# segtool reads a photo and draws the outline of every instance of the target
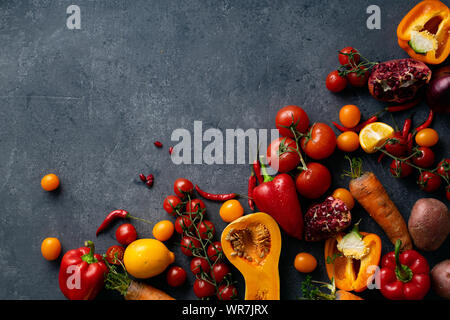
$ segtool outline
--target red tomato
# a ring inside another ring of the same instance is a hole
[[[224,284],[220,286],[219,286],[218,290],[217,297],[219,300],[231,300],[237,298],[237,290],[234,285],[230,285]]]
[[[279,110],[276,116],[275,123],[278,130],[281,136],[286,137],[294,138],[294,135],[291,129],[285,127],[293,127],[296,131],[301,133],[305,133],[309,126],[309,118],[306,112],[300,107],[294,105],[290,105],[284,107]]]
[[[127,245],[131,243],[137,239],[137,233],[135,228],[132,224],[126,223],[118,227],[115,234],[117,241],[122,245]]]
[[[185,270],[181,267],[177,266],[172,266],[168,271],[166,275],[166,279],[168,284],[172,287],[178,287],[182,285],[183,285],[186,280],[187,275]]]
[[[221,283],[224,279],[230,272],[230,270],[227,264],[223,262],[221,262],[214,264],[214,266],[212,268],[211,275],[214,280],[215,278],[216,283]]]
[[[185,232],[192,231],[192,221],[188,216],[184,215],[185,216],[180,216],[176,219],[174,224],[175,228],[175,231],[180,234],[182,234]]]
[[[181,203],[181,199],[176,196],[172,195],[169,195],[164,199],[163,206],[164,209],[169,215],[176,216],[176,209],[178,209],[182,210],[180,203]]]
[[[193,193],[194,187],[191,181],[188,180],[183,178],[178,178],[174,183],[174,191],[176,195],[180,198],[185,198],[185,196]]]
[[[393,176],[399,178],[403,178],[409,176],[413,171],[413,167],[412,167],[408,164],[406,162],[402,162],[394,159],[391,163],[390,167],[390,171]]]
[[[339,92],[345,89],[347,85],[347,79],[344,77],[340,76],[338,71],[336,70],[328,74],[327,78],[326,79],[326,85],[327,89],[333,92]]]
[[[192,259],[190,263],[190,269],[193,274],[196,275],[202,272],[207,273],[209,273],[211,269],[211,268],[207,260],[203,258],[197,257],[196,257]]]
[[[446,197],[449,202],[450,200],[450,186],[449,184],[446,188]]]
[[[440,176],[434,173],[427,171],[423,171],[420,175],[417,183],[419,184],[420,188],[426,192],[433,192],[437,190],[440,186],[442,182]]]
[[[287,137],[280,137],[273,141],[269,146],[267,150],[267,157],[269,165],[275,170],[282,173],[288,172],[296,168],[296,167],[300,162],[300,158],[296,150],[297,150],[296,142],[292,139]]]
[[[311,128],[306,137],[302,138],[301,143],[301,147],[309,157],[313,159],[318,160],[324,159],[330,156],[334,151],[336,147],[336,136],[334,132],[331,127],[324,123],[315,123]]]
[[[326,167],[319,163],[312,162],[307,164],[308,169],[303,171],[297,175],[296,182],[296,188],[299,194],[309,199],[316,199],[322,196],[328,189],[331,185],[331,173]]]
[[[205,239],[212,238],[215,234],[215,229],[214,224],[210,221],[208,220],[204,220],[198,224],[197,227],[199,234],[201,239]]]
[[[209,245],[207,249],[207,254],[210,260],[214,262],[218,259],[221,259],[223,256],[223,252],[221,244],[221,242],[217,241]]]
[[[395,157],[400,157],[405,156],[408,151],[408,145],[407,141],[408,140],[403,137],[401,132],[395,132],[392,138],[390,138],[387,142],[385,146],[386,151],[392,155],[397,156]]]
[[[201,212],[203,214],[206,207],[204,203],[201,199],[196,199],[198,198],[194,199],[193,199],[187,203],[186,207],[186,211],[189,215],[191,212],[194,217],[196,214]]]
[[[435,158],[434,152],[429,148],[427,147],[420,147],[416,150],[418,150],[418,154],[413,157],[412,158],[412,162],[416,165],[423,168],[427,168],[432,166],[434,164]]]
[[[198,249],[201,247],[201,243],[198,240],[188,236],[183,236],[180,243],[182,253],[188,257],[193,256],[193,250]]]
[[[369,71],[367,70],[363,67],[359,67],[359,69],[355,71],[351,72],[348,73],[346,77],[348,81],[352,86],[357,87],[365,87],[367,84],[369,76]]]
[[[107,261],[111,264],[120,265],[120,262],[123,261],[124,252],[124,248],[121,246],[117,245],[113,245],[107,249],[106,256]]]
[[[209,297],[214,295],[216,290],[214,285],[213,285],[207,281],[202,279],[196,279],[194,283],[193,288],[195,294],[198,298],[202,298]]]
[[[339,51],[340,52],[338,56],[339,61],[341,65],[345,66],[346,65],[350,65],[347,67],[352,67],[358,64],[360,60],[360,56],[357,52],[353,47],[346,47]],[[351,58],[345,54],[351,54],[349,53],[353,53],[353,59],[349,59]]]
[[[447,159],[443,160],[438,164],[437,173],[447,178],[448,180],[450,177],[450,159]]]

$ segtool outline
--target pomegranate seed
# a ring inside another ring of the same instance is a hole
[[[144,174],[140,173],[142,174],[139,174],[139,177],[142,182],[146,182],[147,180],[147,179]]]
[[[156,147],[160,148],[164,145],[159,141],[155,141],[154,144]]]
[[[153,182],[155,181],[152,180],[148,180],[146,183],[146,184],[148,187],[152,187],[153,186]]]
[[[152,181],[153,183],[154,179],[154,175],[153,174],[149,174],[146,178],[147,181]]]
[[[173,147],[171,147],[173,146],[169,147],[169,154],[171,155],[173,151]]]

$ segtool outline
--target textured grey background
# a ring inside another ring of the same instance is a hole
[[[61,240],[64,251],[81,246],[86,239],[95,240],[98,251],[103,252],[114,243],[114,227],[95,239],[95,230],[106,214],[112,209],[123,208],[135,215],[155,221],[168,217],[162,209],[163,198],[172,193],[172,182],[179,177],[187,177],[207,190],[246,193],[249,165],[175,165],[170,162],[167,149],[172,131],[177,128],[193,129],[193,120],[202,120],[204,128],[274,128],[275,111],[287,104],[300,104],[308,113],[312,121],[331,123],[342,105],[351,103],[359,106],[366,117],[385,106],[370,97],[367,90],[350,88],[339,94],[331,94],[324,85],[326,75],[338,65],[336,51],[349,45],[359,48],[365,56],[378,61],[407,57],[397,44],[395,27],[416,1],[377,1],[382,10],[382,30],[367,30],[365,8],[376,1],[223,1],[85,1],[2,1],[0,7],[0,299],[62,299],[57,280],[59,261],[47,262],[41,257],[40,244],[45,237],[56,236]],[[283,237],[283,248],[280,263],[282,299],[296,299],[300,294],[300,283],[304,276],[293,269],[293,259],[299,251],[313,252],[320,264],[312,275],[316,279],[326,280],[322,243],[307,243]],[[360,154],[365,160],[365,169],[375,171],[406,219],[415,200],[428,195],[416,188],[413,178],[400,181],[389,176],[387,160],[381,165],[376,162],[376,157]],[[383,239],[383,254],[393,248],[380,229],[358,205],[353,212],[355,221],[362,216],[361,230],[379,233]],[[183,288],[169,289],[163,275],[147,281],[181,299],[196,299],[191,288],[193,276]],[[333,172],[333,188],[349,184],[339,175],[347,166],[340,151],[324,162]],[[439,116],[433,125],[443,137],[435,149],[440,160],[448,149],[449,117]],[[81,7],[82,29],[73,31],[66,28],[66,7],[73,3]],[[58,192],[46,193],[40,187],[40,178],[49,171],[60,175],[62,186]],[[425,254],[432,265],[449,257],[449,240],[439,251]],[[225,225],[218,216],[219,203],[207,202],[208,215],[220,231]],[[167,243],[176,254],[176,263],[187,268],[188,260],[177,247],[178,236]],[[156,181],[151,191],[136,179],[139,172],[154,173]],[[151,237],[151,226],[135,222],[140,237]],[[426,104],[416,108],[416,124],[427,116]],[[365,291],[364,298],[382,299],[378,291]],[[121,298],[113,292],[101,292],[99,299]],[[242,298],[244,289],[242,277],[234,271]],[[163,151],[152,146],[155,140],[163,141]],[[409,113],[404,113],[396,116],[400,124]],[[444,201],[441,190],[432,196]],[[304,211],[309,203],[302,201]],[[427,298],[437,298],[431,292]]]

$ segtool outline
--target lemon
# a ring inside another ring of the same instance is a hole
[[[394,133],[394,129],[390,126],[384,123],[380,122],[375,122],[370,124],[369,124],[363,128],[360,132],[359,137],[359,141],[362,148],[366,153],[373,153],[377,151],[375,148],[380,146],[388,139],[392,137]]]
[[[173,252],[169,251],[167,247],[160,241],[155,239],[139,239],[128,245],[124,253],[124,264],[127,272],[136,278],[145,279],[155,276],[161,273],[172,263],[173,263],[175,258]]]

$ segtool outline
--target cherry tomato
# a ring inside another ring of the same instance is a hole
[[[193,274],[196,275],[202,272],[207,273],[209,273],[211,269],[210,265],[206,259],[198,257],[196,257],[192,259],[190,263],[190,269]]]
[[[43,240],[41,244],[41,251],[42,255],[46,260],[51,261],[56,260],[59,256],[61,252],[61,244],[59,240],[57,238],[53,237],[48,237]]]
[[[166,212],[170,215],[172,216],[176,216],[177,215],[176,211],[177,209],[182,210],[181,205],[181,199],[176,196],[172,195],[170,195],[166,197],[163,203],[163,207]]]
[[[354,198],[353,197],[349,190],[343,188],[339,188],[335,190],[332,195],[335,199],[339,199],[343,201],[347,206],[348,210],[352,210],[355,204]]]
[[[224,284],[218,287],[217,298],[220,300],[229,300],[236,299],[237,297],[237,290],[235,286],[234,285],[230,285]]]
[[[443,160],[438,164],[437,173],[448,179],[450,178],[450,159],[446,159],[444,160]]]
[[[238,200],[234,199],[230,199],[223,203],[220,209],[219,214],[223,221],[228,222],[228,223],[233,221],[242,216],[244,212],[244,209]]]
[[[111,246],[107,249],[106,256],[107,261],[111,264],[118,265],[120,265],[123,260],[124,253],[124,249],[122,246],[116,245],[112,245],[114,246]]]
[[[199,213],[203,214],[205,210],[206,207],[204,203],[201,199],[196,199],[189,200],[186,206],[186,211],[187,213],[192,215],[195,216]]]
[[[339,114],[339,119],[343,126],[347,128],[352,128],[356,126],[360,122],[361,118],[361,113],[358,107],[354,105],[345,105],[340,109]]]
[[[174,183],[174,191],[177,196],[182,199],[186,197],[186,195],[189,195],[193,193],[194,187],[191,181],[188,180],[183,178],[178,178]]]
[[[317,262],[316,258],[312,255],[308,253],[304,252],[297,254],[294,261],[294,266],[297,271],[304,273],[309,273],[315,270],[317,266]]]
[[[172,287],[178,287],[184,284],[186,280],[187,275],[185,270],[182,267],[178,266],[174,266],[170,268],[166,274],[166,279],[168,284]]]
[[[395,132],[393,136],[389,139],[385,145],[385,147],[386,151],[392,155],[397,157],[401,157],[405,155],[408,151],[408,146],[407,139],[404,138],[400,132]]]
[[[357,133],[352,131],[348,131],[342,133],[338,136],[336,141],[338,149],[345,152],[351,152],[355,151],[359,148],[360,144],[359,141],[359,137]]]
[[[205,239],[212,238],[215,234],[215,229],[214,224],[210,221],[208,220],[204,220],[198,224],[197,227],[199,234],[201,239]]]
[[[184,215],[176,218],[175,223],[175,231],[180,234],[183,234],[184,232],[188,232],[193,230],[192,225],[192,221],[189,216]]]
[[[362,67],[358,67],[358,69],[353,68],[352,72],[349,72],[346,77],[347,77],[348,82],[354,87],[360,87],[358,88],[364,87],[367,85],[368,79],[370,74],[368,70],[365,69],[367,68]]]
[[[221,244],[221,242],[217,241],[209,245],[207,249],[207,254],[209,258],[212,262],[214,262],[219,259],[220,260],[223,256],[223,252]]]
[[[300,158],[297,152],[297,147],[296,143],[293,139],[286,137],[281,137],[274,140],[269,146],[267,150],[267,159],[270,166],[275,170],[281,173],[285,173],[295,169],[300,162]]]
[[[390,167],[390,171],[393,176],[399,178],[403,178],[409,176],[413,171],[413,167],[412,167],[404,161],[399,161],[394,159],[391,163]]]
[[[426,128],[421,130],[416,134],[415,139],[416,143],[420,146],[425,147],[430,147],[436,145],[439,140],[439,136],[437,132],[434,129],[430,128]]]
[[[214,264],[214,266],[212,268],[211,275],[214,280],[215,278],[216,283],[221,283],[224,279],[230,272],[230,270],[227,264],[223,262],[221,262]]]
[[[196,279],[194,283],[193,288],[195,294],[198,298],[202,298],[209,297],[214,295],[216,290],[214,285],[203,279]]]
[[[330,156],[334,151],[336,147],[336,136],[332,129],[327,124],[323,123],[315,123],[311,128],[308,133],[306,137],[302,138],[301,143],[302,148],[309,157],[315,160],[319,160],[324,159]]]
[[[155,224],[152,231],[154,238],[160,241],[165,241],[169,240],[172,236],[174,232],[174,225],[171,221],[167,220],[162,220]]]
[[[180,244],[181,250],[184,255],[189,256],[187,257],[193,256],[193,251],[200,248],[201,247],[201,243],[198,240],[188,236],[183,236],[180,242]]]
[[[430,148],[426,147],[420,147],[419,146],[417,155],[416,155],[412,157],[412,162],[416,165],[420,167],[425,168],[431,167],[434,163],[435,159],[435,155],[433,151]]]
[[[440,186],[442,182],[440,176],[434,173],[427,171],[425,171],[420,174],[418,181],[419,186],[423,191],[428,192],[433,192],[437,190]]]
[[[137,239],[137,233],[135,228],[132,224],[126,223],[127,224],[123,224],[117,228],[115,235],[116,236],[116,240],[122,245],[127,245],[131,243]]]
[[[41,180],[41,184],[42,188],[46,191],[52,191],[58,188],[60,183],[58,176],[52,173],[45,175]]]
[[[294,105],[290,105],[284,107],[279,110],[276,116],[275,123],[278,130],[281,136],[286,137],[294,138],[294,135],[291,129],[286,127],[294,126],[296,132],[305,133],[309,126],[309,118],[306,112],[300,107]]]
[[[307,164],[307,169],[298,174],[296,180],[296,188],[299,194],[309,199],[316,199],[323,195],[328,189],[331,185],[331,176],[330,172],[326,167],[319,163],[312,162]]]
[[[339,56],[338,54],[339,63],[344,66],[349,65],[348,67],[352,67],[358,64],[360,60],[360,56],[357,52],[353,47],[346,47],[340,50]],[[353,59],[352,59],[347,55],[344,54],[351,54],[349,53],[353,53]]]
[[[450,200],[450,185],[446,186],[446,197],[449,202]]]
[[[328,74],[327,78],[326,79],[326,85],[327,89],[331,91],[336,93],[341,91],[345,89],[347,85],[347,79],[344,77],[340,76],[338,71],[336,70]]]

